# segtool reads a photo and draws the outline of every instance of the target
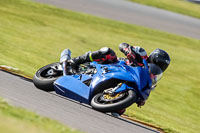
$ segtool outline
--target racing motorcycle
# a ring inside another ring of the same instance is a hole
[[[71,58],[71,53],[69,49],[65,49],[61,54],[60,62],[47,65],[39,69],[36,73],[33,79],[34,85],[38,88],[45,91],[54,91],[58,94],[77,101],[91,105],[93,109],[103,112],[115,112],[126,108],[141,99],[147,99],[149,90],[152,86],[152,82],[149,71],[149,67],[146,61],[147,60],[143,60],[144,67],[135,67],[127,65],[124,60],[119,60],[118,62],[110,64],[98,64],[97,62],[93,62],[82,64],[74,68],[67,63]]]

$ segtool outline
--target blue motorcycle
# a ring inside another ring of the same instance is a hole
[[[60,63],[56,63],[50,64],[39,69],[36,73],[33,79],[33,82],[36,87],[45,91],[54,91],[58,94],[77,101],[91,105],[93,109],[103,112],[115,112],[124,109],[128,107],[139,100],[143,99],[147,99],[151,90],[152,86],[152,81],[150,77],[149,68],[150,68],[146,61],[147,60],[143,60],[144,67],[137,67],[129,66],[122,60],[112,64],[99,64],[96,62],[87,63],[79,65],[76,69],[72,68],[69,64],[65,64],[70,58],[70,53],[72,53],[68,50],[63,51],[61,55]],[[151,69],[158,69],[155,65],[151,65]],[[162,73],[161,69],[159,73]]]

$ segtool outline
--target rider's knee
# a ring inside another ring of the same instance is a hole
[[[105,55],[110,53],[110,48],[106,47],[102,47],[99,51],[100,53]]]
[[[111,54],[112,56],[116,55],[114,51],[115,50],[110,49],[112,48],[106,47],[104,47],[99,50],[102,55],[107,55]]]

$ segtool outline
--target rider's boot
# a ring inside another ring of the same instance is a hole
[[[67,75],[68,73],[67,66],[68,64],[67,63],[71,58],[71,51],[68,49],[66,49],[62,51],[60,58],[60,64],[62,65],[63,69],[63,75]]]

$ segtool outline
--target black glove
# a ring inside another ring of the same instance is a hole
[[[133,47],[126,43],[121,43],[119,46],[120,51],[126,55],[124,56],[128,56],[126,57],[131,61],[135,60],[136,56],[135,52]]]

